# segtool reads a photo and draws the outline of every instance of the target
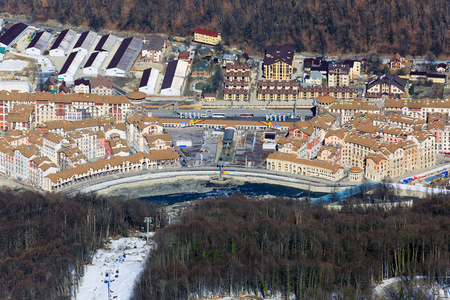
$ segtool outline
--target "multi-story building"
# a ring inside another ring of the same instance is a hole
[[[423,99],[385,99],[385,110],[386,114],[393,112],[397,113],[403,116],[407,116],[424,120],[427,120],[428,115],[436,112],[442,114],[450,114],[450,99],[430,99],[427,98]]]
[[[325,179],[332,181],[338,181],[342,179],[346,176],[346,172],[344,171],[343,167],[337,164],[332,164],[326,161],[302,159],[296,157],[296,154],[289,154],[278,152],[270,153],[266,160],[268,169],[311,177],[315,177]]]
[[[345,60],[343,64],[348,66],[350,70],[350,74],[351,78],[357,77],[361,74],[362,62],[357,60]]]
[[[197,28],[193,31],[194,33],[194,41],[196,42],[203,43],[211,45],[218,45],[221,41],[221,33],[217,32],[211,30],[199,28]]]
[[[293,80],[258,80],[258,100],[263,101],[293,101],[297,100],[298,92],[298,84]]]
[[[393,70],[399,70],[403,68],[404,68],[405,64],[405,59],[398,53],[396,53],[390,60],[389,65],[390,63],[390,68]]]
[[[106,77],[99,75],[95,78],[92,78],[90,81],[91,92],[92,94],[103,95],[113,95],[113,89],[112,91],[113,82],[112,80]]]
[[[74,93],[78,93],[89,94],[90,92],[90,84],[89,80],[81,78],[74,81]]]
[[[307,159],[307,143],[308,139],[306,138],[300,139],[290,138],[280,137],[277,142],[278,146],[278,150],[280,153],[291,154],[296,154],[296,157],[299,158]]]
[[[159,135],[163,133],[163,128],[162,124],[158,118],[153,116],[136,116],[128,119],[125,124],[126,128],[126,139],[129,145],[137,151],[144,152],[145,134],[150,135]]]
[[[153,151],[157,151],[161,150],[170,149],[172,145],[172,137],[170,134],[152,135],[144,134],[145,139],[144,142],[144,153],[150,153]]]
[[[340,124],[343,124],[347,122],[352,118],[358,113],[364,113],[379,114],[383,112],[374,102],[364,101],[358,101],[354,100],[354,101],[348,100],[350,101],[343,101],[335,102],[329,106],[328,110],[332,114],[339,120]]]
[[[19,180],[27,182],[30,182],[30,173],[31,165],[30,161],[35,157],[36,157],[38,153],[38,149],[36,147],[27,145],[21,145],[16,147],[14,151],[14,176]]]
[[[225,83],[224,96],[224,100],[241,101],[247,101],[248,99],[250,75],[250,65],[243,63],[226,63]]]
[[[295,62],[294,55],[294,47],[286,45],[282,46],[272,46],[267,48],[265,54],[263,62],[263,72],[265,79],[274,80],[292,80],[293,68]]]
[[[30,105],[20,105],[15,105],[11,112],[8,113],[7,118],[7,130],[26,130],[30,129],[34,121],[34,106]]]
[[[88,163],[71,169],[56,173],[47,175],[44,179],[43,189],[49,191],[58,191],[66,187],[75,183],[84,182],[90,180],[95,177],[100,177],[112,174],[119,174],[148,169],[154,169],[162,167],[179,167],[179,155],[173,149],[168,149],[166,150],[162,150],[154,151],[150,154],[138,153],[134,155],[126,157],[117,157],[108,160],[100,159],[94,163]]]
[[[78,147],[67,146],[63,146],[57,153],[57,166],[62,170],[67,169],[71,169],[77,165],[79,165],[87,163],[87,158]]]
[[[373,155],[377,152],[379,144],[378,140],[374,138],[355,135],[347,135],[344,140],[345,142],[342,155],[343,163],[346,164],[359,167],[363,169],[365,165],[365,160],[369,155]]]
[[[331,163],[332,164],[342,164],[342,146],[336,146],[338,147],[333,146],[329,146],[323,145],[325,146],[322,146],[318,153],[317,158],[318,160],[327,161]]]
[[[301,139],[307,138],[306,147],[306,159],[312,159],[316,157],[319,150],[321,146],[321,139],[320,128],[312,125],[309,121],[299,121],[295,122],[289,130],[288,138]]]
[[[164,37],[159,35],[153,34],[149,34],[144,37],[141,53],[141,60],[145,62],[157,63],[161,63],[163,60],[165,48],[165,41]]]
[[[331,87],[339,86],[344,87],[348,86],[351,78],[350,69],[348,65],[333,63],[329,65],[328,74],[328,86]]]
[[[303,99],[307,100],[311,99],[315,99],[319,97],[328,95],[340,100],[346,100],[353,99],[357,94],[355,89],[347,87],[338,87],[340,86],[332,87],[317,87],[309,86],[307,87],[299,86],[298,89],[299,94],[297,99]]]
[[[387,74],[381,74],[374,77],[370,79],[366,85],[366,89],[365,98],[398,97],[407,94],[406,87],[406,81],[395,74],[385,73]]]
[[[44,177],[50,174],[58,172],[58,166],[52,162],[46,157],[40,157],[38,156],[33,158],[30,162],[30,174],[29,183],[33,186],[40,189],[43,185],[43,181]]]

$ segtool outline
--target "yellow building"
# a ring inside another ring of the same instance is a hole
[[[266,79],[283,80],[290,80],[292,76],[293,70],[293,66],[295,61],[294,56],[294,47],[286,45],[281,46],[272,46],[267,48],[263,63],[264,76]]]
[[[295,153],[291,154],[277,152],[269,154],[267,158],[267,169],[273,170],[306,176],[315,177],[334,181],[338,181],[344,178],[346,174],[342,166],[324,161],[303,159],[297,158]]]
[[[194,33],[194,41],[196,42],[203,43],[211,45],[218,45],[221,41],[221,33],[217,32],[211,30],[199,28],[197,28],[193,31]]]
[[[298,92],[298,86],[296,82],[292,80],[258,80],[258,100],[264,101],[268,100],[269,101],[293,101],[297,100]]]

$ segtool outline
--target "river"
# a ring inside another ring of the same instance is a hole
[[[189,192],[179,192],[167,193],[160,195],[141,195],[140,199],[147,201],[155,201],[162,204],[172,205],[179,202],[190,201],[202,199],[209,199],[224,196],[230,196],[238,192],[246,195],[255,196],[271,196],[280,197],[299,198],[307,196],[309,194],[311,198],[319,197],[326,194],[322,193],[309,192],[299,188],[272,184],[245,182],[239,185],[225,188],[213,186],[205,182],[203,187],[205,188]],[[171,190],[175,191],[176,189]]]

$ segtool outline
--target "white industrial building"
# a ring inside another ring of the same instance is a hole
[[[161,88],[161,95],[174,96],[181,96],[186,76],[188,72],[188,62],[180,60],[176,60],[168,63],[166,71]]]
[[[67,30],[62,31],[57,38],[51,48],[49,52],[50,56],[54,56],[59,57],[65,56],[72,44],[74,43],[76,35],[76,32],[70,29],[65,29]]]
[[[108,55],[108,52],[93,52],[89,57],[83,68],[83,73],[86,74],[94,75],[98,75],[99,71],[101,67],[105,61]]]
[[[92,48],[97,37],[97,33],[91,31],[87,31],[82,33],[74,46],[73,51],[74,52],[82,52],[86,55],[87,55],[91,48]]]
[[[20,39],[27,31],[28,27],[26,24],[22,23],[17,23],[12,26],[1,36],[0,37],[0,47],[5,47],[3,48],[7,49]]]
[[[43,31],[36,34],[26,49],[26,53],[29,55],[41,55],[44,50],[46,47],[50,42],[52,38],[52,34],[48,32]]]
[[[83,62],[85,58],[85,54],[82,52],[72,52],[68,57],[61,70],[58,75],[58,79],[67,82],[73,82],[74,80],[75,75]]]
[[[156,86],[158,81],[159,74],[159,70],[158,70],[154,68],[152,68],[144,70],[139,87],[139,91],[142,92],[146,93],[147,95],[154,94],[155,94],[156,90]]]
[[[117,40],[117,37],[109,34],[110,35],[105,35],[101,37],[94,50],[94,51],[99,52],[107,52],[107,53],[111,52],[112,49]]]
[[[125,38],[122,42],[117,51],[110,62],[106,70],[106,75],[111,76],[115,76],[124,77],[126,73],[132,65],[137,56],[140,52],[143,42],[142,40],[135,38]]]
[[[0,91],[3,90],[10,92],[14,91],[18,91],[20,93],[30,93],[31,91],[30,83],[27,81],[20,81],[12,80],[10,81],[0,81]]]

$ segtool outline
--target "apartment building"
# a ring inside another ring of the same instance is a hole
[[[298,121],[293,124],[289,129],[289,133],[288,137],[291,138],[300,140],[301,139],[306,139],[306,159],[312,159],[316,157],[318,152],[320,149],[322,140],[321,139],[320,128],[312,125],[309,121]]]
[[[241,101],[245,101],[249,100],[248,95],[249,91],[250,71],[250,65],[243,63],[227,63],[226,66],[224,96],[224,100]]]
[[[44,184],[43,189],[49,191],[58,191],[73,184],[88,181],[92,179],[113,174],[119,174],[148,169],[155,169],[161,167],[179,167],[179,156],[173,149],[155,151],[149,154],[139,153],[126,157],[118,157],[108,160],[100,159],[96,162],[88,163],[74,168],[61,171],[57,173],[47,175],[44,179]]]
[[[278,150],[280,153],[291,154],[296,154],[297,159],[298,158],[307,159],[307,143],[308,139],[307,138],[299,139],[292,138],[280,137],[277,142],[278,146]]]
[[[398,113],[403,116],[407,116],[423,120],[427,120],[428,115],[433,113],[437,113],[449,115],[450,113],[450,99],[430,99],[426,98],[424,99],[385,99],[385,110],[386,114],[392,112]]]
[[[26,130],[30,129],[34,121],[34,107],[31,105],[25,105],[15,105],[12,111],[7,114],[7,122],[8,130]]]
[[[141,52],[141,61],[153,63],[161,63],[163,60],[164,52],[166,48],[165,44],[165,40],[163,36],[158,35],[154,34],[149,34],[144,37],[143,44]]]
[[[322,96],[330,96],[335,98],[339,100],[349,100],[354,98],[357,94],[355,89],[347,87],[342,87],[338,86],[332,87],[328,87],[306,86],[308,87],[299,86],[298,89],[299,94],[298,95],[298,99],[305,99],[303,100],[315,99]]]
[[[328,74],[328,86],[331,87],[339,86],[342,87],[346,87],[349,85],[351,76],[350,69],[348,65],[342,64],[333,63],[329,65]]]
[[[74,93],[90,94],[90,81],[86,79],[82,78],[74,81]]]
[[[170,134],[152,135],[144,134],[144,153],[151,153],[152,151],[156,151],[170,149],[172,146],[172,137]]]
[[[293,68],[295,62],[294,55],[294,47],[286,45],[282,46],[273,46],[266,48],[265,54],[262,67],[263,69],[264,78],[268,80],[292,80]]]
[[[327,161],[328,162],[332,164],[341,164],[343,163],[342,156],[342,146],[329,146],[323,145],[320,149],[317,156],[317,160]]]
[[[364,169],[366,157],[376,154],[379,145],[379,141],[374,138],[355,135],[347,135],[344,140],[345,144],[344,144],[342,156],[344,164],[347,164],[352,166],[356,166]]]
[[[354,117],[357,113],[374,114],[378,114],[382,113],[382,109],[379,108],[374,102],[357,100],[350,100],[346,101],[341,101],[335,102],[329,106],[328,110],[332,114],[339,120],[340,124],[344,124]]]
[[[206,29],[198,28],[197,28],[193,31],[194,35],[194,41],[196,42],[203,43],[211,45],[218,45],[221,41],[221,33]]]
[[[386,73],[378,75],[370,79],[366,85],[365,98],[372,98],[395,97],[397,98],[407,94],[406,87],[406,81],[395,74]]]
[[[90,86],[91,92],[92,94],[103,95],[113,95],[113,91],[112,87],[113,85],[113,81],[109,78],[105,77],[101,75],[99,75],[96,77],[91,79],[90,82]]]
[[[343,63],[343,64],[348,66],[350,70],[350,78],[352,79],[359,76],[361,73],[362,66],[362,62],[357,60],[345,60]]]
[[[58,149],[57,156],[57,165],[61,170],[74,168],[75,166],[84,164],[88,162],[87,158],[78,147],[63,145],[59,151]]]
[[[159,135],[163,133],[163,126],[158,117],[150,116],[135,116],[127,120],[125,124],[126,128],[126,139],[128,142],[129,146],[133,148],[137,151],[144,152],[145,138],[145,134],[152,136],[153,135]]]
[[[293,101],[297,100],[298,92],[298,84],[293,80],[258,80],[258,100],[263,101]]]
[[[301,159],[296,157],[296,154],[289,154],[277,152],[270,153],[266,160],[267,169],[272,170],[311,177],[315,177],[333,181],[338,181],[342,179],[346,176],[346,172],[344,171],[343,167],[337,164],[332,164],[326,161]]]

